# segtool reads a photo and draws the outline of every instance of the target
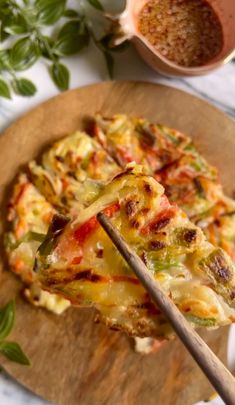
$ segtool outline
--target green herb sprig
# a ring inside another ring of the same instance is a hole
[[[84,6],[84,0],[77,0],[77,8],[72,9],[67,6],[68,0],[0,0],[0,97],[11,99],[13,93],[23,96],[33,96],[37,90],[36,85],[29,79],[21,76],[21,72],[30,68],[42,58],[47,62],[48,71],[55,85],[62,91],[68,90],[70,81],[70,73],[67,67],[63,62],[63,58],[69,56],[77,54],[93,42],[99,50],[103,53],[107,66],[110,77],[112,77],[114,64],[113,51],[122,51],[127,43],[121,46],[117,47],[110,46],[112,37],[111,25],[101,37],[97,38],[94,30],[94,26],[91,22]],[[107,26],[107,21],[103,13],[104,9],[99,0],[86,0],[87,4],[92,7],[96,12],[104,21],[104,26]],[[48,26],[53,26],[53,33],[49,38],[46,34],[46,30]]]
[[[15,317],[15,306],[14,301],[10,301],[10,302],[0,309],[0,354],[4,355],[8,360],[15,362],[22,365],[30,365],[30,362],[18,343],[11,341],[5,340],[10,333],[14,325]]]

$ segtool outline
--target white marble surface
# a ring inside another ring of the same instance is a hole
[[[206,77],[181,79],[168,78],[158,75],[149,68],[141,61],[132,46],[125,53],[117,55],[115,67],[115,79],[122,80],[143,80],[166,84],[177,87],[197,95],[207,100],[235,118],[235,61]],[[48,98],[58,94],[57,90],[47,75],[46,64],[42,62],[30,69],[27,73],[27,77],[31,77],[38,87],[39,91],[35,97],[30,99],[24,99],[16,96],[12,101],[0,100],[0,131],[7,127],[11,122],[24,113]],[[71,87],[74,88],[107,79],[107,75],[105,66],[102,56],[96,49],[91,47],[85,50],[78,57],[70,58],[65,60],[72,73],[71,78]],[[3,373],[0,373],[0,405],[7,405],[46,405],[48,403],[40,399],[26,390]],[[235,326],[231,330],[229,346],[229,364],[231,369],[235,369],[235,346],[233,343],[235,340]],[[222,404],[222,400],[216,399],[213,404]]]

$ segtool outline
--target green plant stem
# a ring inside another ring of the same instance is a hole
[[[44,44],[46,51],[47,51],[50,58],[54,63],[57,63],[57,59],[51,50],[50,46],[47,39],[42,35],[38,28],[35,28],[35,32],[37,35],[38,40],[42,42]]]

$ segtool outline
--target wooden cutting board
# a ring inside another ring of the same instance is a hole
[[[20,283],[6,271],[2,271],[0,281],[0,306],[17,293],[17,301],[16,326],[10,338],[19,341],[33,363],[29,368],[9,363],[1,358],[1,362],[9,373],[31,390],[58,405],[152,405],[160,404],[169,405],[191,405],[197,401],[205,398],[211,393],[212,389],[206,379],[178,340],[165,344],[155,355],[143,356],[133,352],[129,338],[120,333],[111,331],[101,325],[94,325],[94,311],[71,308],[60,317],[32,307],[20,297]],[[83,128],[90,116],[99,111],[106,115],[117,113],[126,113],[132,115],[141,115],[177,128],[190,134],[201,151],[209,161],[219,167],[223,184],[228,192],[232,194],[235,175],[234,157],[235,153],[235,123],[225,115],[203,101],[173,88],[148,83],[126,82],[106,82],[67,92],[41,105],[23,117],[6,130],[0,140],[1,160],[0,164],[1,234],[3,233],[6,204],[14,177],[25,163],[36,156],[51,142],[79,128]],[[228,332],[227,327],[216,331],[203,333],[204,338],[219,357],[225,362]],[[1,245],[1,270],[7,270],[3,249]]]

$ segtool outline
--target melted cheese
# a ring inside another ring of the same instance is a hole
[[[53,250],[47,257],[41,255],[38,259],[40,281],[45,288],[52,292],[61,293],[73,302],[82,306],[93,305],[100,311],[100,319],[108,325],[124,330],[131,335],[142,336],[171,336],[171,330],[163,316],[157,313],[144,289],[120,255],[94,217],[100,210],[111,212],[112,221],[134,250],[142,257],[165,291],[192,323],[208,322],[208,326],[216,326],[230,323],[235,313],[224,301],[230,302],[235,286],[235,276],[233,264],[223,251],[219,252],[206,241],[202,231],[190,222],[185,214],[179,209],[170,205],[163,193],[163,188],[153,178],[142,173],[138,167],[133,166],[105,187],[100,196],[91,206],[83,211],[77,220],[72,221],[59,237]],[[218,280],[215,266],[221,264],[226,269],[225,280]],[[214,262],[211,254],[217,255]],[[113,210],[117,205],[118,209]]]
[[[47,199],[63,213],[68,213],[74,216],[78,214],[84,207],[89,205],[99,194],[103,186],[103,182],[107,181],[120,171],[120,169],[110,156],[104,151],[96,141],[84,133],[80,132],[76,133],[64,138],[56,143],[47,151],[42,155],[42,164],[38,165],[33,160],[29,165],[34,184]]]
[[[222,189],[219,183],[216,170],[203,159],[192,144],[191,139],[180,132],[159,124],[153,124],[142,118],[131,119],[123,115],[117,115],[109,119],[97,115],[94,135],[96,140],[81,132],[77,132],[57,142],[43,154],[40,165],[31,161],[29,165],[31,182],[24,173],[16,184],[10,206],[9,219],[12,225],[12,230],[7,236],[7,250],[11,268],[28,284],[34,282],[36,277],[32,270],[36,252],[40,244],[38,237],[33,237],[32,232],[42,235],[46,233],[53,214],[59,211],[77,218],[73,225],[75,228],[87,221],[100,210],[106,208],[116,199],[125,198],[126,189],[122,179],[118,187],[104,188],[106,182],[120,171],[120,167],[131,161],[141,163],[145,168],[145,172],[154,175],[166,188],[166,192],[170,200],[180,205],[194,221],[202,227],[209,241],[226,250],[235,260],[234,201],[224,196]],[[190,260],[197,271],[197,276],[189,266],[188,255],[181,254],[185,250],[173,243],[174,249],[169,249],[171,256],[170,263],[165,248],[161,253],[153,251],[146,253],[149,268],[161,282],[166,292],[173,295],[184,312],[188,302],[193,303],[195,316],[211,316],[216,312],[216,324],[228,323],[235,316],[225,301],[233,292],[233,279],[224,283],[215,277],[208,266],[201,267],[193,255]],[[144,318],[146,312],[130,308],[132,294],[139,296],[139,287],[135,285],[126,286],[120,282],[102,290],[99,285],[86,289],[88,304],[94,301],[99,294],[108,301],[111,290],[116,301],[116,308],[102,307],[100,316],[107,323],[118,323],[132,334],[138,322],[143,326],[145,336],[150,325]],[[90,259],[86,262],[91,266],[95,265],[98,270],[102,269],[102,259],[96,260],[96,254],[107,248],[98,230],[87,245],[85,250]],[[115,274],[113,262],[129,277],[131,273],[111,246],[106,253],[105,259],[109,267],[108,272]],[[57,312],[63,302],[47,293],[43,293],[40,301],[44,306]],[[151,210],[158,209],[157,200],[152,198],[143,200],[143,207]],[[135,243],[139,243],[138,233],[124,226],[122,230]],[[123,290],[130,294],[128,311],[121,305]],[[212,246],[204,244],[204,249],[197,256],[201,258],[213,251]],[[175,217],[173,223],[174,227],[180,227],[180,223],[187,227],[187,221],[183,221],[181,217]],[[170,236],[158,236],[159,241],[172,245]],[[51,264],[58,264],[58,256],[54,253],[50,256]],[[217,286],[216,290],[207,286],[208,281]],[[167,266],[164,272],[159,266],[161,262]],[[126,221],[126,216],[121,214],[121,221]],[[141,222],[143,215],[134,219]],[[206,289],[200,287],[203,279]],[[163,190],[159,186],[158,193],[162,194]],[[177,254],[177,262],[171,258]],[[137,198],[129,187],[133,198]],[[64,300],[64,306],[68,306],[68,301]],[[144,221],[149,221],[146,213]],[[68,248],[72,258],[74,253]],[[193,298],[190,302],[189,291]],[[155,330],[157,325],[151,324]]]
[[[7,236],[6,246],[11,270],[15,273],[28,285],[36,283],[36,275],[33,271],[34,263],[37,250],[41,243],[39,239],[43,239],[47,232],[51,220],[56,211],[45,199],[28,179],[26,175],[22,174],[14,188],[14,192],[10,204],[10,209],[8,217],[12,224],[12,231]],[[29,289],[26,288],[25,295],[34,305],[40,306],[58,314],[62,313],[70,305],[69,301],[56,295],[52,295],[46,292],[41,291],[37,289],[37,300],[34,299],[34,295],[33,288]]]

